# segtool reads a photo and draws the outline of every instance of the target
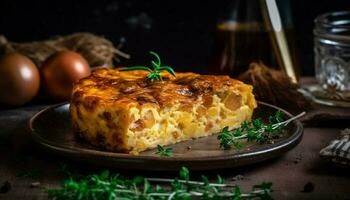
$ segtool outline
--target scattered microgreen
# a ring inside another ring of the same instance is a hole
[[[164,148],[163,146],[159,145],[157,145],[157,150],[156,154],[159,154],[161,156],[168,157],[172,157],[173,154],[172,149],[173,148]]]
[[[189,181],[190,177],[189,176],[189,170],[185,167],[181,167],[180,172],[179,170],[179,174],[180,178],[185,179],[187,181]]]
[[[166,71],[173,76],[176,76],[175,72],[170,66],[166,66],[161,64],[161,60],[158,54],[152,51],[148,52],[156,58],[156,60],[151,61],[152,68],[145,66],[133,66],[126,68],[120,70],[123,71],[140,70],[144,70],[149,72],[147,76],[147,79],[153,82],[154,81],[162,81],[163,79],[162,75],[161,77],[161,72],[164,71]]]
[[[261,199],[266,200],[271,199],[272,185],[271,183],[264,182],[258,185],[253,186],[250,192],[245,193],[241,191],[240,186],[225,184],[222,178],[218,178],[218,183],[211,183],[206,176],[202,176],[202,181],[192,181],[189,179],[190,175],[189,170],[183,166],[179,171],[180,177],[172,179],[152,178],[145,178],[138,176],[132,179],[125,178],[118,174],[114,174],[104,170],[101,174],[95,174],[78,179],[75,179],[71,177],[64,181],[62,187],[57,189],[48,189],[49,197],[55,200],[73,200],[92,199],[97,200],[101,199],[118,200],[180,200],[197,199],[214,200],[233,199],[237,200],[244,199]],[[158,182],[163,182],[163,186],[156,184]]]
[[[233,147],[240,150],[243,146],[241,140],[245,139],[249,142],[253,142],[255,141],[259,143],[265,143],[270,141],[274,138],[278,138],[282,132],[283,128],[287,126],[290,122],[298,118],[299,118],[305,114],[305,111],[283,122],[283,113],[280,111],[277,111],[274,115],[269,116],[269,121],[266,125],[261,119],[254,119],[250,122],[244,122],[238,129],[231,130],[227,127],[223,128],[218,137],[218,139],[220,142],[220,148],[227,150]]]

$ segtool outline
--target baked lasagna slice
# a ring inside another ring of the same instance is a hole
[[[163,81],[150,81],[146,79],[147,71],[121,71],[117,69],[97,69],[88,77],[80,80],[74,86],[70,107],[71,116],[74,129],[83,138],[94,145],[113,151],[135,154],[148,149],[154,148],[158,145],[167,145],[195,138],[207,136],[217,133],[226,126],[232,129],[238,127],[242,122],[250,120],[254,109],[256,105],[251,86],[227,76],[201,75],[193,73],[177,73],[175,77],[162,73]]]

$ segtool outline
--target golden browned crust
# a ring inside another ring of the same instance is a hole
[[[125,105],[134,103],[140,105],[148,103],[163,107],[169,105],[174,104],[174,102],[181,102],[190,104],[201,96],[208,99],[214,91],[222,90],[224,91],[233,86],[240,90],[244,89],[247,86],[240,81],[232,79],[228,76],[201,75],[193,73],[177,73],[176,77],[173,77],[168,74],[163,74],[164,81],[156,81],[152,82],[147,80],[146,76],[148,72],[144,71],[124,71],[105,69],[97,69],[89,77],[81,79],[75,86],[74,93],[72,99],[72,103],[83,103],[87,109],[94,109],[98,102],[101,103],[109,103]],[[210,99],[206,103],[210,104]]]

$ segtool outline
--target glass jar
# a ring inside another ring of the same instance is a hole
[[[315,64],[315,75],[318,82],[327,95],[328,98],[340,100],[350,100],[350,27],[350,11],[345,11],[341,12],[337,12],[322,14],[315,19],[314,40]]]

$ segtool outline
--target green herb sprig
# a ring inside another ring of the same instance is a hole
[[[269,123],[265,124],[263,122],[261,119],[254,119],[250,122],[244,122],[238,129],[231,130],[227,127],[223,128],[218,137],[219,142],[220,140],[220,148],[227,150],[233,147],[239,149],[243,147],[241,140],[245,139],[249,142],[255,141],[260,143],[264,143],[268,142],[272,138],[278,137],[282,133],[282,129],[288,125],[292,121],[302,116],[306,113],[303,112],[283,122],[283,113],[278,110],[275,114],[269,117]]]
[[[168,157],[172,157],[173,153],[172,151],[174,150],[171,148],[164,148],[163,146],[159,145],[157,145],[157,150],[156,154],[159,154],[161,156]]]
[[[71,178],[67,179],[63,184],[61,188],[55,189],[49,189],[48,193],[51,198],[55,200],[73,200],[92,199],[97,200],[101,199],[118,200],[167,200],[178,200],[201,199],[210,200],[233,199],[237,200],[244,199],[261,199],[266,200],[271,199],[272,184],[267,182],[262,182],[261,184],[253,186],[251,191],[246,193],[242,192],[239,186],[231,184],[226,184],[222,178],[218,176],[217,182],[209,182],[208,177],[202,176],[201,181],[191,181],[189,170],[183,166],[179,173],[179,177],[174,179],[146,178],[139,176],[132,179],[125,178],[118,174],[113,174],[108,171],[105,171],[98,175],[94,174],[78,180]],[[162,186],[155,183],[163,183]]]
[[[176,76],[175,72],[170,66],[166,66],[161,64],[161,60],[158,54],[152,51],[150,51],[148,52],[156,58],[156,60],[151,61],[152,68],[145,66],[133,66],[123,69],[120,70],[122,71],[141,70],[149,71],[149,74],[147,75],[147,79],[153,82],[154,81],[162,81],[163,79],[161,75],[162,70],[163,71],[166,71],[172,75],[172,76]]]

